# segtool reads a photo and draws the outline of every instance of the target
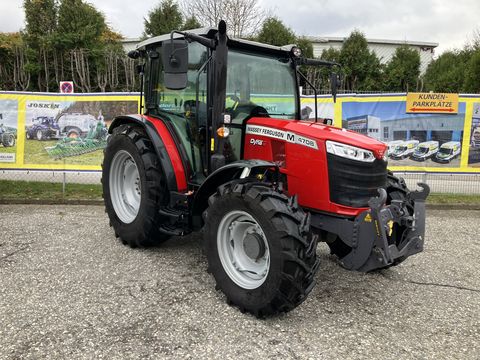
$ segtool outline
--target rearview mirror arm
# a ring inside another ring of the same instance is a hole
[[[296,71],[305,81],[314,91],[315,99],[315,122],[318,122],[318,115],[317,100],[318,102],[317,95],[317,90],[314,85],[310,82],[304,74],[298,70],[298,68],[297,67]]]

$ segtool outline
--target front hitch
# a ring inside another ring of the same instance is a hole
[[[386,206],[387,194],[384,189],[379,189],[379,196],[370,199],[368,203],[370,209],[355,217],[352,234],[352,251],[340,260],[347,269],[365,272],[387,267],[393,264],[401,262],[406,258],[423,250],[425,230],[425,201],[430,191],[429,185],[422,183],[418,183],[421,190],[410,193],[405,201],[397,200],[392,200],[390,204]],[[413,214],[410,213],[407,203],[413,203]]]

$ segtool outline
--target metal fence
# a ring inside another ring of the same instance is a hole
[[[410,189],[415,189],[418,182],[426,183],[431,187],[431,191],[435,193],[470,194],[480,194],[480,174],[431,173],[421,172],[410,173],[402,172],[398,172],[394,174],[403,177]],[[51,171],[21,170],[10,170],[2,169],[0,172],[0,180],[28,181],[56,183],[62,183],[64,191],[70,184],[100,184],[101,178],[101,171],[63,171],[59,170]]]

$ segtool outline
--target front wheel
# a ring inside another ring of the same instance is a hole
[[[36,139],[40,141],[44,140],[44,134],[42,130],[40,129],[39,128],[36,132]]]
[[[304,301],[314,285],[314,275],[318,267],[318,261],[316,255],[316,238],[312,237],[309,228],[309,216],[291,199],[266,184],[235,181],[222,185],[209,201],[209,206],[205,213],[205,248],[209,269],[216,281],[217,287],[225,293],[228,302],[239,307],[242,312],[247,311],[259,317],[290,311]]]
[[[5,136],[4,134],[3,143],[4,147],[13,147],[15,144],[15,138],[13,134],[6,134]]]
[[[116,235],[124,243],[132,247],[157,245],[167,239],[167,235],[160,233],[159,228],[163,220],[159,212],[159,208],[167,203],[168,197],[164,176],[159,165],[159,160],[151,142],[141,128],[126,125],[122,125],[114,129],[104,153],[104,161],[102,167],[102,177],[103,195],[107,212]]]

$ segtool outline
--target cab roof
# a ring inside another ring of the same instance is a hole
[[[237,48],[245,48],[256,49],[257,51],[281,53],[289,53],[295,44],[286,45],[281,47],[244,39],[228,37],[228,45]],[[169,33],[147,39],[139,43],[136,47],[137,50],[145,50],[148,46],[166,41],[171,39],[171,34]],[[214,38],[218,30],[212,27],[200,28],[186,31],[186,32],[207,37],[208,38]],[[174,32],[173,39],[181,39],[184,37],[180,34]]]

